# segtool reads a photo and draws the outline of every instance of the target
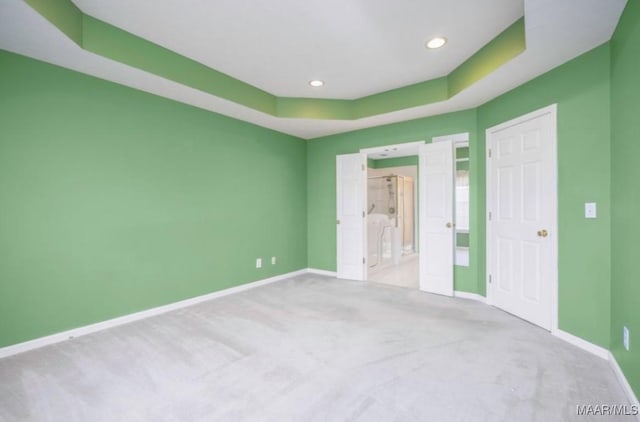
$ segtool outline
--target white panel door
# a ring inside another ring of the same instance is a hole
[[[420,289],[428,292],[451,296],[453,291],[454,240],[453,217],[454,180],[453,159],[453,144],[452,140],[420,145],[419,162],[419,182],[420,232],[419,236],[420,250]]]
[[[366,155],[358,153],[354,154],[338,155],[336,160],[337,195],[337,278],[360,280],[365,280],[365,250],[366,241],[365,225],[366,163]]]
[[[488,261],[489,277],[488,294],[490,303],[548,330],[552,329],[553,312],[552,303],[557,274],[555,249],[557,217],[555,108],[552,111],[512,124],[508,124],[487,131],[488,153],[488,238],[489,246]]]

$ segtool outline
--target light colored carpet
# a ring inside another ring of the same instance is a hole
[[[0,360],[0,421],[438,421],[588,421],[590,417],[576,416],[576,404],[629,404],[607,362],[553,337],[547,332],[492,307],[462,299],[448,298],[381,284],[340,280],[314,275],[305,275]],[[598,416],[592,420],[603,421],[609,418]]]

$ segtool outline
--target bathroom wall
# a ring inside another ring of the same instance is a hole
[[[372,162],[371,168],[376,168],[376,169],[393,167],[418,166],[418,156],[407,156],[409,157],[387,158],[383,159],[371,160]]]
[[[391,175],[391,174],[407,176],[417,180],[418,172],[417,165],[409,166],[405,166],[395,167],[397,166],[389,167],[382,167],[370,168],[368,174],[369,177],[374,176],[380,176]]]

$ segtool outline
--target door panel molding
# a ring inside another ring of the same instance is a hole
[[[366,155],[361,153],[336,155],[336,227],[337,249],[337,278],[360,280],[366,280],[366,266],[365,262],[366,252],[365,208],[366,192]]]
[[[557,105],[554,104],[487,129],[486,134],[486,258],[487,273],[486,278],[487,303],[501,307],[505,310],[526,319],[526,307],[535,305],[538,298],[549,300],[548,323],[538,324],[554,333],[558,331],[558,208],[557,185]],[[521,306],[506,303],[497,297],[512,280],[506,281],[498,276],[503,272],[512,272],[522,298]],[[539,148],[543,142],[549,150],[543,152],[546,170],[543,174],[538,165],[527,161],[527,154]],[[508,192],[518,185],[522,196],[518,204],[496,203],[501,198],[505,197],[504,192]],[[507,137],[509,131],[518,126],[522,131],[519,138],[522,147],[520,152],[514,150],[512,142]],[[536,258],[536,262],[541,262],[542,247],[548,247],[549,260],[533,270],[530,258]],[[540,291],[545,287],[538,284],[524,286],[525,281],[532,282],[532,277],[548,283],[548,299]],[[498,251],[494,246],[512,244],[518,245],[516,254],[507,260],[508,251],[501,246]],[[532,131],[527,132],[528,123],[532,127],[540,122],[543,139]],[[498,158],[505,165],[499,173],[495,168]],[[510,235],[520,229],[516,239]],[[548,194],[541,198],[542,187]],[[543,220],[545,227],[537,227]],[[546,201],[541,209],[540,205],[542,200]],[[515,160],[511,169],[511,160]]]
[[[453,278],[454,262],[454,169],[454,143],[450,138],[439,142],[427,144],[420,146],[419,161],[419,184],[420,234],[419,238],[420,250],[420,277],[419,286],[420,290],[443,295],[453,296],[454,286]]]

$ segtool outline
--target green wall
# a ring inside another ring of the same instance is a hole
[[[398,167],[407,166],[418,166],[418,156],[408,156],[410,157],[389,158],[385,159],[371,160],[372,164],[368,167],[375,169],[384,168]]]
[[[558,281],[559,313],[559,328],[603,347],[608,347],[610,328],[610,145],[609,99],[610,95],[609,45],[605,44],[501,96],[477,109],[481,149],[485,148],[485,130],[500,123],[554,103],[558,103],[558,207],[559,277]],[[597,202],[598,218],[590,221],[584,218],[584,202]],[[485,194],[476,210],[481,225],[480,232],[485,233]],[[481,185],[485,186],[485,161],[481,160],[477,163],[480,168]],[[485,258],[482,250],[480,274],[485,274]],[[479,241],[484,244],[484,237]]]
[[[299,139],[125,87],[6,52],[0,51],[0,132],[0,347],[306,267],[306,143]],[[255,258],[264,257],[264,268],[255,269]],[[271,266],[269,257],[278,256],[278,265]]]
[[[611,43],[611,113],[612,135],[612,292],[611,349],[637,396],[640,396],[640,280],[640,272],[638,266],[638,245],[637,241],[640,237],[640,191],[636,186],[640,178],[640,166],[638,160],[640,156],[640,139],[638,121],[640,114],[640,30],[640,2],[632,0],[627,5]],[[627,353],[622,346],[622,326],[627,326],[630,331],[630,349]]]
[[[307,170],[308,248],[308,267],[332,271],[336,271],[336,231],[335,224],[336,202],[336,154],[358,153],[360,149],[422,140],[430,142],[432,137],[465,132],[470,132],[470,149],[471,161],[477,158],[476,127],[476,110],[470,110],[372,128],[310,140],[307,147]],[[474,214],[470,222],[470,265],[466,267],[455,266],[455,289],[464,291],[478,292],[478,281],[477,277],[478,265],[477,221]],[[477,202],[477,166],[471,165],[470,174],[471,206]]]

